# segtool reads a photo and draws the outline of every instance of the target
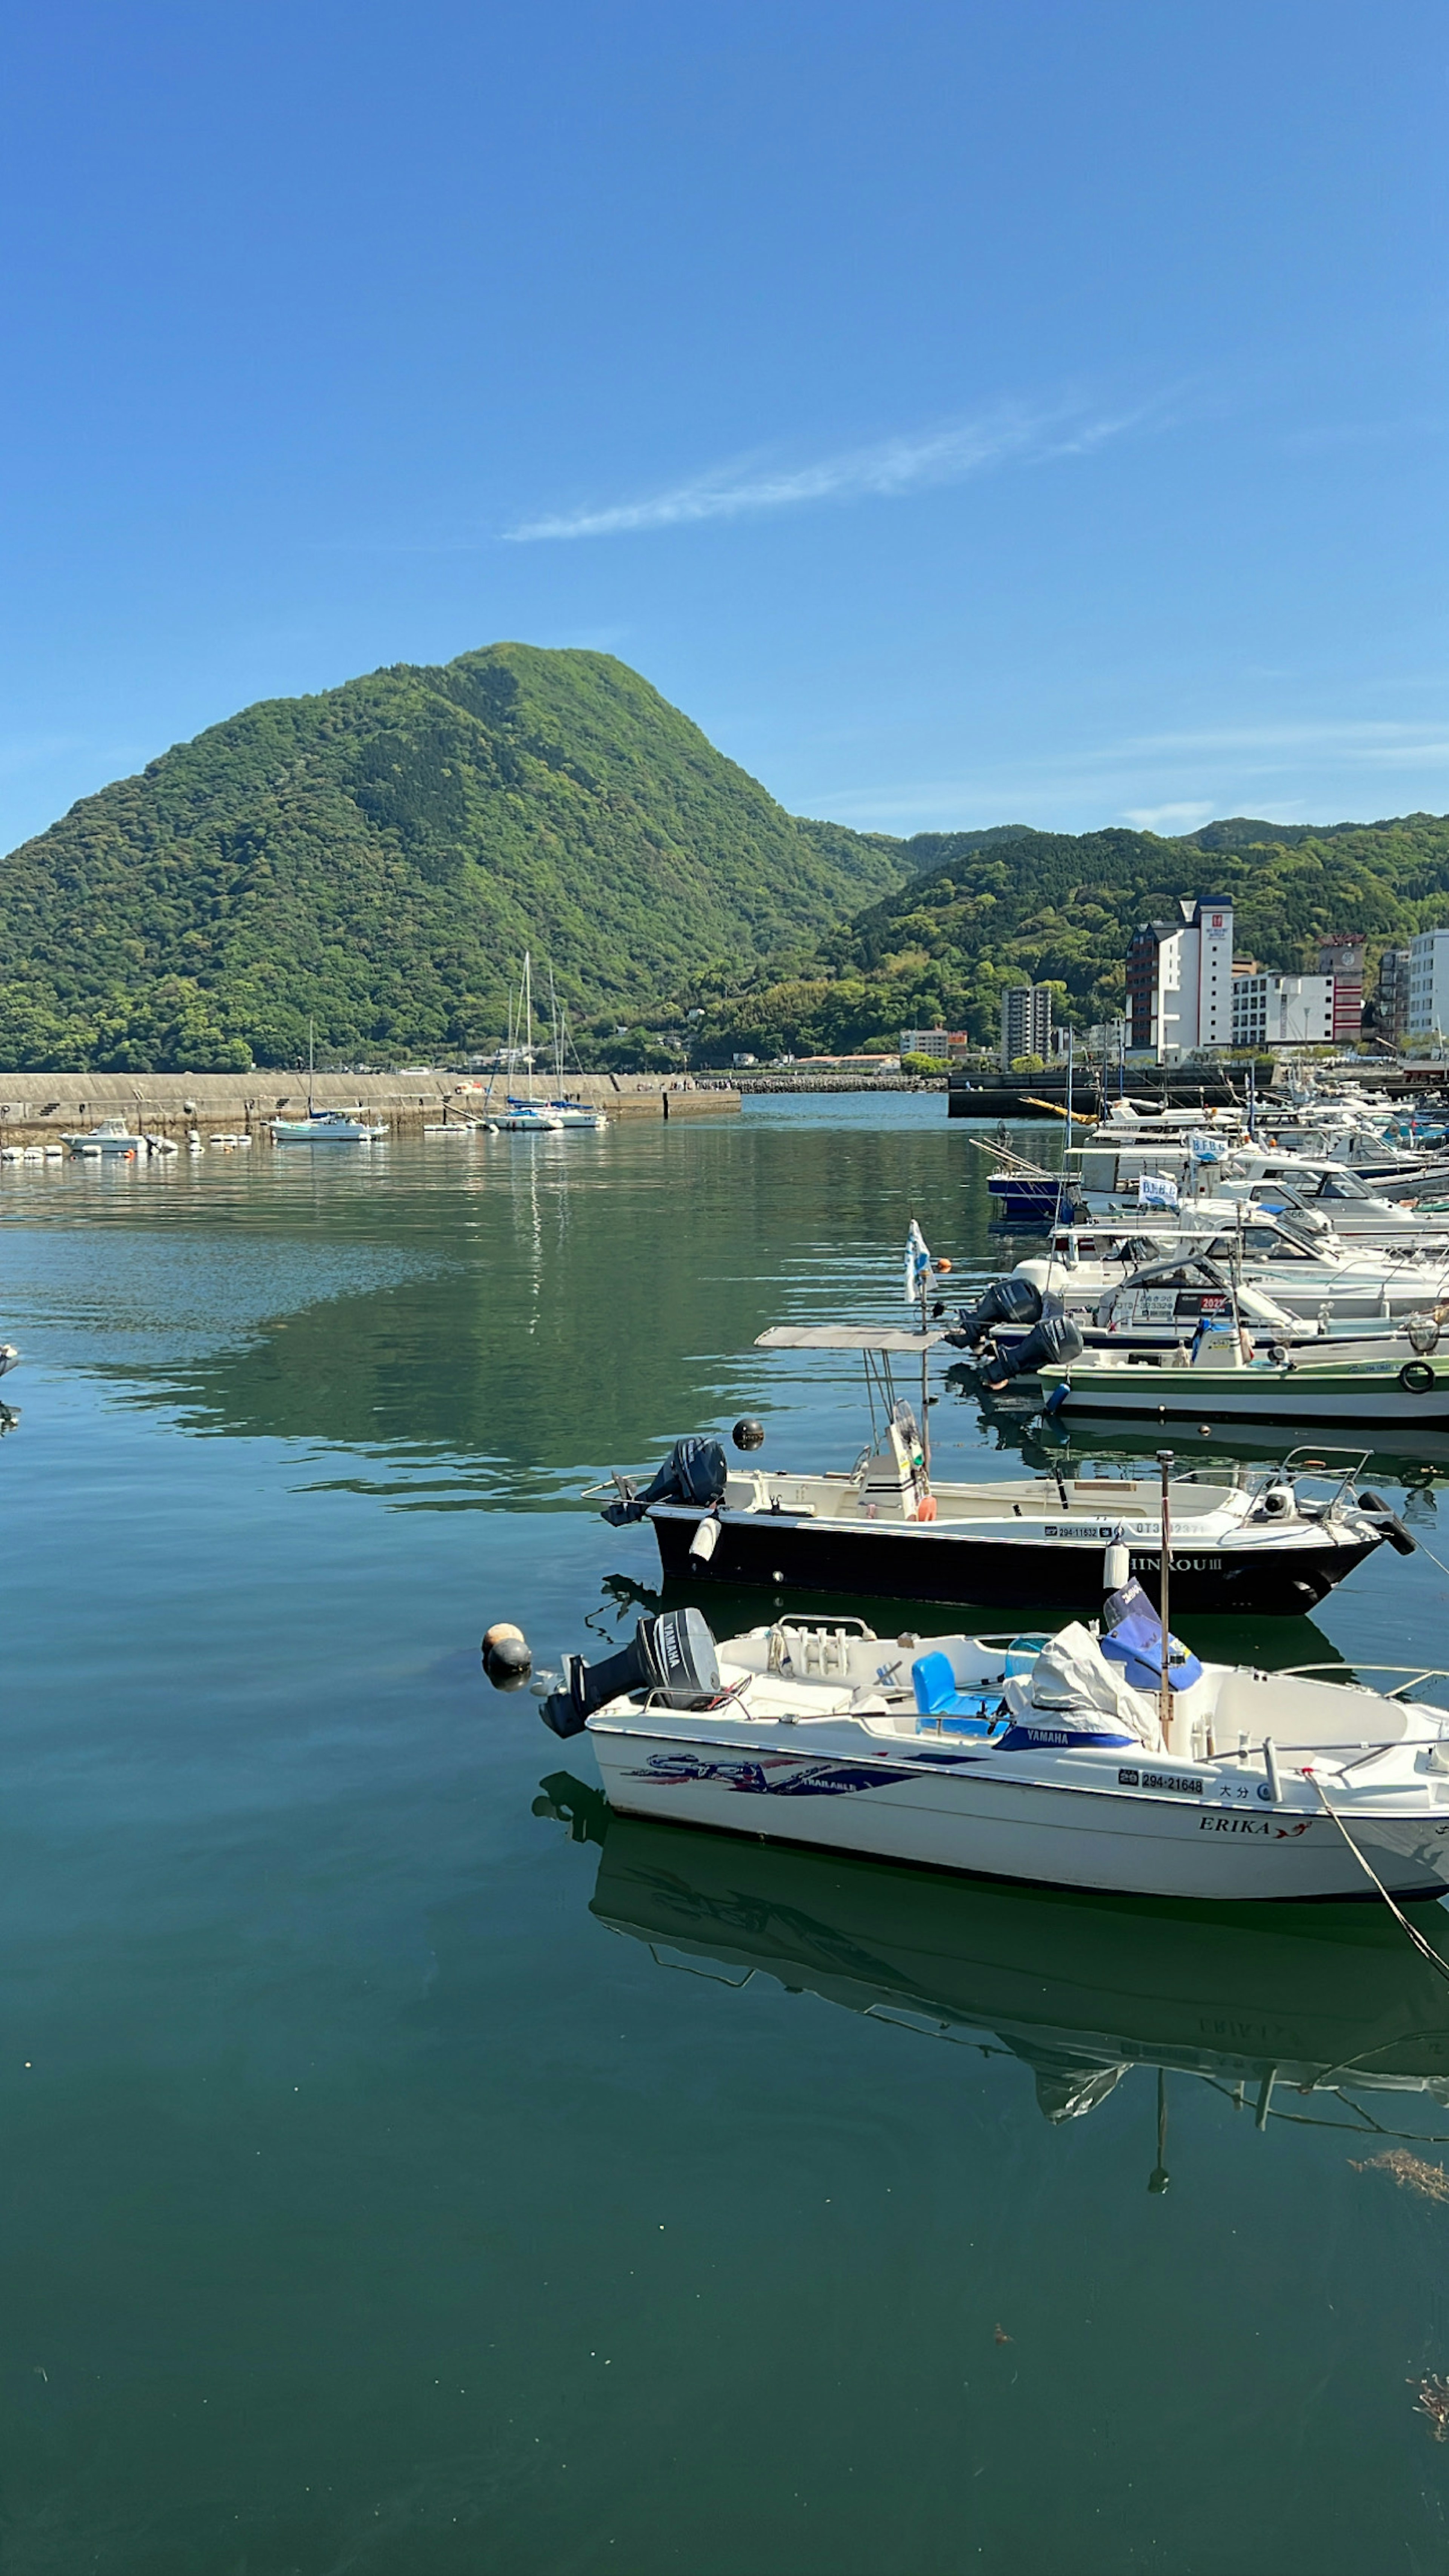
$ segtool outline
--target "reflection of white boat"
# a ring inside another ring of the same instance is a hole
[[[800,1617],[753,1630],[719,1648],[693,1609],[640,1621],[635,1644],[592,1669],[575,1656],[542,1714],[559,1735],[588,1729],[610,1804],[618,1811],[979,1876],[1146,1896],[1239,1901],[1362,1897],[1373,1892],[1370,1871],[1397,1897],[1441,1897],[1449,1888],[1449,1708],[1410,1702],[1409,1691],[1449,1675],[1405,1670],[1384,1693],[1307,1668],[1274,1674],[1200,1662],[1171,1641],[1163,1680],[1163,1632],[1138,1587],[1113,1594],[1101,1635],[1073,1622],[1054,1638],[877,1638],[860,1620]]]
[[[64,1134],[64,1141],[74,1155],[90,1158],[100,1156],[144,1157],[147,1149],[145,1136],[128,1131],[124,1117],[111,1117],[100,1120],[90,1132]]]
[[[1001,1885],[965,1885],[925,1873],[613,1816],[597,1793],[565,1772],[546,1778],[534,1812],[569,1824],[574,1841],[602,1845],[591,1914],[649,1947],[659,1968],[712,1969],[737,1988],[759,1975],[843,2009],[925,2035],[1005,2047],[1034,2077],[1039,2108],[1053,2125],[1088,2114],[1137,2067],[1202,2077],[1224,2088],[1260,2128],[1306,2093],[1370,2094],[1375,2127],[1403,2118],[1415,2094],[1449,2106],[1449,2012],[1408,1951],[1361,1939],[1361,1913],[1318,1916],[1322,1937],[1305,1940],[1302,1919],[1258,1916],[1247,1926],[1174,1909],[1121,1908]]]
[[[277,1118],[270,1122],[273,1141],[277,1144],[303,1143],[307,1144],[370,1143],[384,1138],[387,1132],[385,1124],[369,1122],[360,1103],[355,1111],[310,1111],[304,1118],[289,1120]]]

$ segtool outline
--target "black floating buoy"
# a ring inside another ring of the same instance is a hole
[[[751,1417],[743,1417],[733,1426],[732,1441],[737,1450],[744,1452],[756,1450],[763,1446],[765,1437],[764,1426],[759,1420]]]
[[[521,1630],[511,1623],[499,1622],[490,1627],[482,1641],[481,1653],[485,1675],[498,1690],[516,1690],[528,1681],[533,1670],[531,1651]]]

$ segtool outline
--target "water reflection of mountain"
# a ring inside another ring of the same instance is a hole
[[[545,1779],[536,1809],[602,1845],[591,1909],[605,1924],[650,1946],[657,1959],[742,1984],[758,1973],[852,2011],[1019,2059],[1032,2075],[1041,2112],[1054,2123],[1085,2115],[1139,2067],[1190,2073],[1225,2089],[1259,2120],[1331,2116],[1368,2134],[1432,2134],[1449,2104],[1449,1990],[1415,1956],[1388,1917],[1366,1907],[1278,1909],[1154,1907],[959,1880],[613,1816],[595,1791],[562,1773]]]
[[[471,1461],[488,1475],[573,1469],[577,1462],[638,1461],[730,1405],[761,1411],[798,1400],[799,1384],[751,1350],[755,1335],[783,1315],[896,1314],[900,1255],[912,1209],[921,1207],[940,1241],[974,1241],[985,1218],[976,1163],[963,1219],[959,1175],[936,1130],[760,1127],[723,1119],[710,1127],[547,1141],[485,1140],[440,1176],[396,1173],[352,1197],[337,1181],[316,1201],[281,1176],[232,1221],[258,1229],[323,1223],[337,1241],[401,1246],[430,1271],[374,1293],[336,1295],[264,1324],[250,1340],[206,1353],[156,1391],[170,1401],[180,1389],[191,1428]]]

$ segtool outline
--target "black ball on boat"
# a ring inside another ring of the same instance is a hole
[[[733,1426],[732,1437],[734,1447],[743,1452],[756,1450],[763,1446],[765,1437],[764,1425],[755,1418],[743,1417]]]
[[[531,1651],[521,1630],[510,1623],[499,1622],[490,1627],[483,1638],[481,1652],[485,1674],[496,1689],[515,1690],[527,1682],[533,1672]]]

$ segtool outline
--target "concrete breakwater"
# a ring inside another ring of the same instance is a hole
[[[308,1096],[307,1074],[255,1070],[247,1074],[41,1073],[0,1074],[0,1143],[51,1142],[67,1131],[83,1132],[106,1118],[124,1117],[131,1130],[180,1137],[193,1126],[202,1134],[239,1131],[267,1143],[271,1118],[304,1115]],[[486,1085],[443,1069],[397,1074],[315,1074],[310,1091],[317,1108],[350,1109],[361,1103],[371,1118],[400,1133],[485,1116]],[[574,1077],[567,1085],[569,1095],[618,1119],[691,1117],[739,1110],[737,1089],[696,1086],[692,1078],[621,1074]],[[500,1080],[493,1092],[494,1107],[502,1110],[506,1085]],[[539,1078],[540,1097],[548,1086]]]

